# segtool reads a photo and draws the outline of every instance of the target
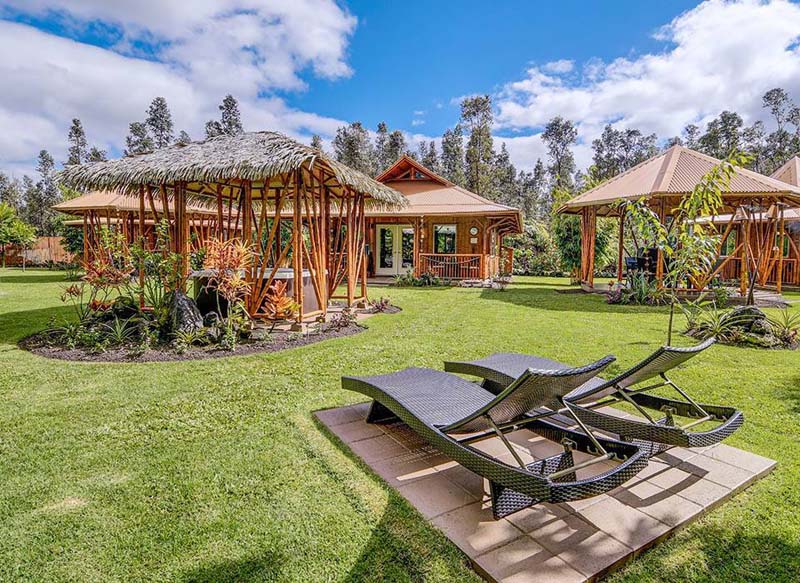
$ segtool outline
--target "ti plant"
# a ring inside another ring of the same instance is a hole
[[[676,290],[687,280],[700,289],[706,286],[722,241],[720,236],[713,226],[698,223],[697,218],[718,215],[723,205],[723,193],[728,190],[730,182],[738,169],[748,163],[750,156],[735,150],[724,160],[710,170],[694,188],[692,192],[683,198],[672,214],[672,220],[668,226],[664,224],[643,198],[633,202],[624,202],[620,204],[648,245],[658,249],[666,260],[663,282],[670,294],[670,311],[667,338],[667,345],[671,344],[675,309],[677,301]]]

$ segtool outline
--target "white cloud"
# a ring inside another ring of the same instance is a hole
[[[566,59],[559,59],[561,60],[552,61],[545,64],[542,68],[543,70],[554,73],[567,73],[573,70],[574,66],[574,61]]]
[[[411,125],[414,127],[424,125],[425,123],[425,119],[416,118],[411,121]]]
[[[618,59],[606,63],[593,58],[583,66],[577,81],[563,75],[573,70],[553,63],[528,69],[525,78],[508,83],[496,98],[499,127],[518,132],[539,131],[548,120],[557,115],[573,120],[578,125],[580,142],[588,153],[588,146],[607,122],[619,127],[635,127],[646,133],[654,132],[664,139],[678,134],[687,123],[705,123],[725,109],[737,111],[749,122],[765,117],[760,97],[772,87],[782,87],[800,99],[800,6],[784,0],[727,2],[720,0],[710,0],[679,16],[656,33],[657,38],[670,44],[663,52]],[[511,139],[530,145],[529,137]]]
[[[342,122],[290,108],[275,92],[304,89],[303,72],[309,69],[316,76],[334,79],[352,74],[345,53],[357,20],[331,0],[277,0],[267,3],[257,0],[129,1],[73,0],[67,9],[54,0],[0,0],[0,16],[18,12],[59,21],[78,38],[84,29],[102,27],[116,43],[109,50],[51,34],[26,25],[0,20],[0,79],[4,79],[0,100],[0,169],[30,168],[40,148],[50,149],[58,162],[65,158],[66,134],[71,118],[81,117],[91,143],[107,149],[121,150],[129,122],[142,119],[151,99],[159,94],[167,99],[173,114],[176,130],[185,129],[194,137],[202,137],[204,121],[219,115],[216,107],[226,93],[232,93],[239,99],[245,125],[248,129],[276,129],[296,136],[313,132],[330,136]],[[148,55],[141,47],[153,48]]]

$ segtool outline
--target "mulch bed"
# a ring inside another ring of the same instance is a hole
[[[259,353],[268,353],[307,345],[333,338],[347,337],[363,331],[367,328],[357,325],[351,325],[345,328],[333,328],[320,333],[313,333],[305,335],[276,330],[267,341],[254,341],[242,340],[233,352],[220,349],[216,346],[202,346],[192,347],[179,354],[169,347],[149,349],[141,355],[124,348],[110,348],[103,352],[95,353],[79,348],[71,349],[49,345],[43,333],[34,334],[20,341],[19,346],[35,354],[54,359],[85,362],[126,362],[124,363],[183,361],[247,355]]]

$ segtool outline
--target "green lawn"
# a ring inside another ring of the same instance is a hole
[[[477,357],[492,351],[526,351],[579,365],[612,352],[621,359],[614,372],[651,352],[663,339],[667,313],[662,309],[608,306],[600,296],[557,294],[565,280],[522,277],[505,292],[471,289],[379,290],[405,309],[401,314],[374,316],[365,333],[279,353],[192,362],[145,364],[91,364],[50,361],[17,349],[17,340],[46,326],[50,318],[70,315],[58,298],[63,283],[61,273],[0,270],[0,581],[477,581],[461,554],[313,420],[313,411],[359,401],[360,396],[340,390],[340,375],[385,372],[412,365],[440,366],[442,359]],[[675,376],[706,401],[736,404],[746,412],[747,423],[728,443],[779,460],[776,472],[614,576],[612,581],[800,581],[800,353],[716,347]]]

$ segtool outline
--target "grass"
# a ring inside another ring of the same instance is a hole
[[[652,351],[665,338],[665,309],[607,305],[600,296],[555,293],[568,285],[559,279],[521,278],[505,292],[475,289],[387,290],[403,313],[373,317],[365,333],[277,353],[192,362],[136,364],[93,364],[50,361],[17,349],[16,341],[71,313],[58,299],[63,277],[55,272],[0,270],[0,581],[478,581],[459,552],[313,420],[313,411],[362,400],[338,387],[340,375],[384,372],[411,365],[440,366],[442,359],[478,357],[490,351],[526,351],[577,364],[614,352],[621,358],[613,372]],[[779,460],[776,472],[611,577],[614,582],[671,581],[800,581],[800,458],[796,451],[800,427],[800,354],[719,346],[675,376],[708,402],[734,403],[745,411],[747,423],[728,443]]]

